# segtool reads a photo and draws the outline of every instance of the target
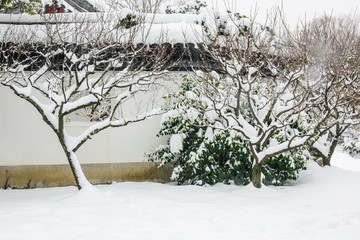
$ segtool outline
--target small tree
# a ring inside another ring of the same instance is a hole
[[[171,50],[169,45],[157,45],[149,47],[146,42],[147,33],[144,23],[139,22],[134,26],[128,28],[121,26],[114,27],[116,23],[106,20],[105,15],[98,15],[98,23],[91,23],[83,21],[71,24],[47,24],[40,27],[43,34],[38,35],[40,30],[24,32],[18,32],[14,26],[8,29],[3,36],[1,51],[1,86],[8,87],[19,97],[31,104],[41,115],[46,124],[52,129],[63,149],[75,179],[78,190],[87,187],[89,183],[83,173],[76,155],[77,150],[94,135],[107,128],[120,127],[136,122],[161,113],[162,109],[143,109],[144,112],[133,115],[123,116],[117,110],[122,104],[138,94],[149,91],[155,86],[165,67],[170,65]],[[88,114],[93,124],[77,137],[72,137],[67,133],[66,122],[69,118],[73,118],[77,114]]]
[[[312,73],[308,70],[302,50],[299,45],[275,17],[272,25],[264,26],[256,24],[254,20],[238,14],[215,15],[211,19],[202,21],[203,31],[198,34],[203,54],[199,57],[206,63],[202,69],[195,71],[196,77],[201,80],[199,84],[202,101],[206,103],[205,111],[214,113],[220,120],[213,124],[209,122],[207,125],[212,128],[227,131],[232,131],[243,138],[247,145],[253,158],[251,178],[254,187],[261,187],[261,173],[265,164],[272,158],[307,145],[319,134],[321,125],[326,122],[331,125],[329,118],[334,112],[334,108],[328,108],[328,99],[317,91],[319,82]],[[308,111],[316,106],[316,118],[312,117],[315,112]]]
[[[307,66],[307,71],[317,78],[320,83],[314,91],[322,95],[325,104],[324,106],[331,111],[328,121],[321,125],[320,138],[313,144],[312,149],[322,159],[322,164],[330,166],[330,160],[343,134],[349,127],[353,127],[359,123],[359,108],[358,104],[359,96],[360,59],[360,31],[358,19],[349,17],[334,17],[326,15],[302,26],[297,39],[301,46]],[[314,117],[319,117],[320,110],[315,106],[313,114]]]

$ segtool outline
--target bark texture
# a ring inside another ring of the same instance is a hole
[[[255,165],[252,170],[252,182],[254,186],[254,187],[259,188],[261,188],[261,168],[262,168],[260,164],[255,164]]]

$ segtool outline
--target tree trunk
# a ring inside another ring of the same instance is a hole
[[[259,163],[255,164],[255,165],[252,170],[252,182],[254,186],[254,187],[259,188],[261,188],[261,172],[262,166]]]
[[[338,143],[338,141],[336,137],[332,142],[330,147],[328,155],[324,158],[323,159],[323,166],[330,166],[330,164],[331,158],[333,154]]]
[[[57,133],[58,138],[61,145],[65,153],[72,172],[77,186],[78,190],[84,189],[86,187],[92,187],[91,183],[88,181],[82,170],[81,166],[75,153],[72,149],[71,150],[66,142],[66,136],[64,126],[64,115],[59,115],[59,123]],[[62,110],[62,106],[60,110],[61,112]]]
[[[82,170],[81,166],[75,153],[66,151],[66,155],[72,172],[76,183],[77,188],[80,190],[85,188],[86,187],[92,186],[90,182],[87,179]]]
[[[77,186],[78,190],[80,190],[86,187],[92,186],[90,182],[87,179],[82,170],[81,166],[75,153],[71,151],[69,151],[67,146],[64,140],[60,137],[59,136],[59,140],[61,144],[67,158],[69,164]]]

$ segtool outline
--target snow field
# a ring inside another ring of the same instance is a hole
[[[74,187],[22,190],[0,190],[0,240],[34,239],[39,240],[60,239],[88,240],[149,239],[218,239],[244,239],[249,240],[286,239],[333,240],[338,239],[354,240],[360,238],[360,161],[338,152],[333,159],[333,167],[320,168],[313,163],[309,163],[309,169],[303,173],[297,182],[284,187],[263,187],[259,190],[249,186],[219,185],[208,187],[167,185],[151,183],[115,183],[111,185],[101,185],[79,191]],[[182,36],[183,29],[181,22],[167,25],[171,31],[168,36]],[[294,14],[294,18],[298,18],[299,13]],[[158,30],[163,30],[163,25]]]
[[[2,240],[34,239],[38,240],[59,239],[93,240],[130,239],[238,239],[270,239],[339,239],[354,240],[360,237],[360,172],[341,169],[342,166],[321,168],[314,163],[309,163],[308,171],[303,172],[299,180],[284,187],[264,187],[256,190],[253,186],[217,185],[212,187],[180,186],[169,184],[143,183],[115,183],[111,185],[101,185],[78,192],[75,187],[22,190],[0,190],[0,231]],[[345,166],[349,163],[355,164],[360,162],[338,151],[335,156]]]

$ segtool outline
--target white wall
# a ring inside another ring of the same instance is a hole
[[[42,119],[40,115],[33,106],[18,97],[9,89],[0,85],[0,165],[27,165],[50,164],[67,164],[66,158],[59,143],[55,135]],[[108,129],[96,135],[78,150],[78,157],[81,163],[105,163],[128,162],[139,162],[144,161],[144,153],[152,150],[160,144],[166,143],[166,138],[157,138],[156,135],[159,130],[161,115],[153,118],[121,128]],[[81,131],[85,127],[77,126],[69,126],[70,132],[75,134]]]

